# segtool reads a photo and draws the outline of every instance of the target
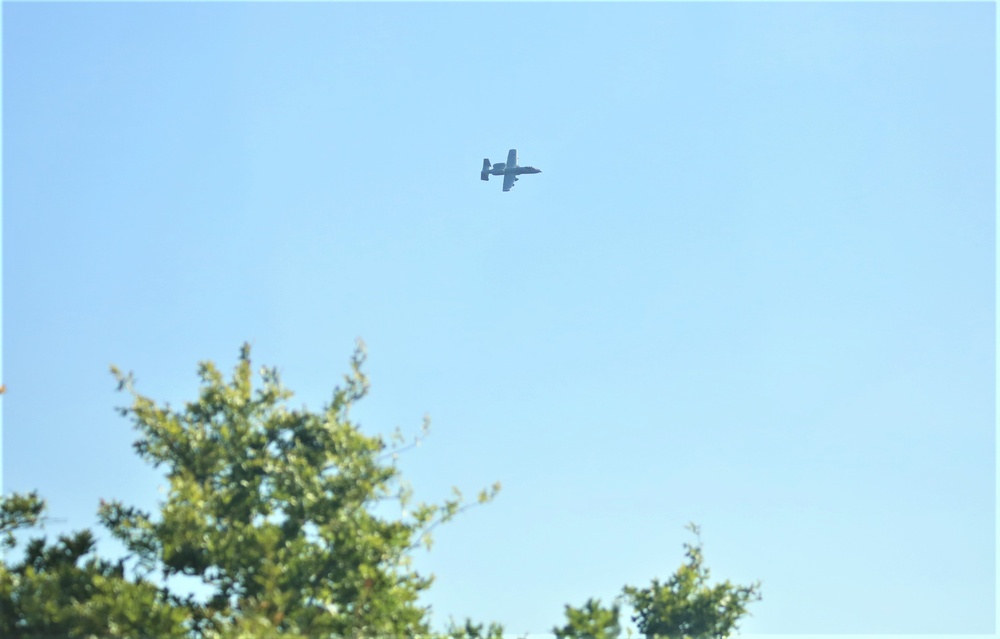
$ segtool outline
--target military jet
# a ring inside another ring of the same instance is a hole
[[[482,181],[488,181],[490,175],[503,176],[503,191],[506,192],[513,188],[515,182],[519,179],[517,176],[523,174],[533,174],[540,173],[540,170],[529,166],[518,166],[517,161],[517,149],[509,150],[506,163],[499,163],[491,165],[489,159],[484,159],[481,177]]]

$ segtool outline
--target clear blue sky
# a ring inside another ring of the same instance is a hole
[[[511,633],[549,631],[570,605],[669,575],[681,562],[688,521],[701,524],[707,562],[716,578],[764,584],[744,633],[992,633],[995,620],[995,6],[991,4],[71,4],[3,4],[3,491],[39,489],[64,523],[50,534],[92,525],[102,496],[154,508],[159,475],[136,459],[108,365],[135,371],[141,392],[175,403],[195,397],[197,360],[233,367],[242,341],[252,340],[256,362],[278,365],[301,402],[318,408],[344,373],[357,336],[368,343],[373,391],[355,413],[368,431],[417,431],[425,412],[433,419],[432,437],[406,457],[404,469],[421,497],[429,500],[503,481],[499,500],[443,528],[419,566],[438,575],[429,598],[437,623],[467,617],[504,622]],[[511,146],[543,174],[523,177],[511,193],[478,178],[483,156],[499,162]]]

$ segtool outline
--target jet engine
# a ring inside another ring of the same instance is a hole
[[[505,168],[505,162],[500,162],[502,163],[497,163],[492,165],[492,171],[496,174],[502,174]]]

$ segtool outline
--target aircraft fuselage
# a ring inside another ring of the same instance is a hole
[[[488,172],[488,173],[495,176],[501,176],[507,174],[512,174],[516,175],[525,174],[531,174],[540,173],[540,170],[529,166],[519,166],[508,168],[506,167],[505,163],[498,163],[491,166],[493,167]]]

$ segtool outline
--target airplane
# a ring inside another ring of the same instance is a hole
[[[503,191],[506,192],[513,188],[515,182],[519,179],[517,176],[523,174],[533,174],[540,173],[540,170],[529,166],[518,166],[517,161],[517,149],[509,149],[506,163],[499,163],[491,165],[489,159],[484,159],[481,177],[482,181],[488,181],[490,175],[503,176]]]

